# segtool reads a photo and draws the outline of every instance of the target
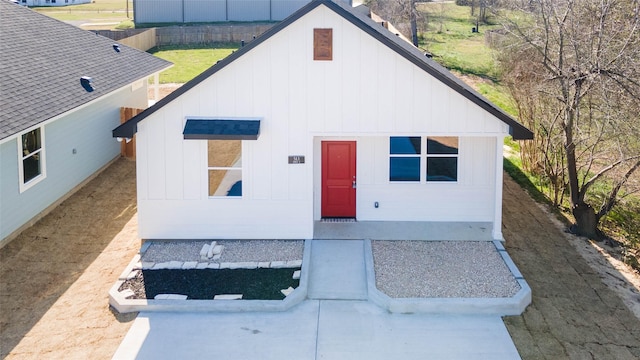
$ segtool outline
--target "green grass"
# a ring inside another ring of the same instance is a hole
[[[72,22],[76,22],[83,25],[82,28],[95,29],[104,29],[129,28],[128,22],[132,25],[133,13],[133,9],[132,0],[93,0],[93,2],[85,4],[71,5],[59,7],[33,7],[34,10],[42,14],[61,21]],[[127,1],[129,2],[128,11],[127,10]],[[93,23],[97,25],[88,25]]]
[[[470,14],[470,8],[453,4],[424,3],[418,8],[428,20],[428,28],[426,33],[421,34],[421,45],[434,55],[435,60],[451,70],[455,70],[465,74],[470,74],[494,80],[499,79],[499,72],[495,62],[493,50],[486,45],[484,33],[488,30],[497,28],[500,26],[480,24],[480,33],[473,33],[472,28],[476,26],[475,21]]]
[[[97,13],[118,11],[125,12],[127,4],[125,0],[94,0],[90,3],[64,6],[48,7],[33,7],[34,10],[43,13],[59,13],[81,11]],[[133,8],[132,4],[132,0],[129,0],[129,8],[131,12]]]
[[[240,44],[224,43],[217,43],[207,46],[166,46],[154,48],[148,51],[156,56],[174,63],[173,67],[165,71],[160,74],[160,83],[185,83],[215,64],[219,60],[223,59],[239,48]]]

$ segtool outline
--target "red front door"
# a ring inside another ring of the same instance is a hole
[[[356,217],[356,141],[322,141],[322,184],[321,195],[322,199],[321,212],[321,217]]]

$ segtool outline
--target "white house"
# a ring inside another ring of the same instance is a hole
[[[169,67],[170,63],[135,49],[115,44],[112,40],[47,17],[29,9],[4,0],[0,0],[0,106],[0,209],[0,247],[37,219],[98,170],[120,155],[121,146],[109,133],[120,124],[120,107],[146,108],[148,103],[147,78]],[[82,84],[82,77],[91,79]]]
[[[314,224],[324,218],[353,218],[359,222],[386,221],[487,224],[494,239],[501,239],[502,163],[503,138],[510,134],[516,139],[531,139],[531,132],[408,43],[346,5],[328,0],[316,0],[142,113],[115,129],[112,136],[130,139],[137,132],[137,159],[139,236],[148,239],[186,239],[313,238]]]

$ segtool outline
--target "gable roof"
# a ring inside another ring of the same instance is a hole
[[[533,139],[533,133],[509,115],[467,85],[438,63],[427,57],[418,49],[400,38],[366,16],[358,13],[346,4],[329,0],[313,0],[292,15],[268,30],[259,37],[205,71],[154,105],[113,130],[113,137],[131,138],[137,131],[137,123],[141,121],[231,63],[319,6],[324,5],[414,64],[466,98],[470,100],[508,125],[510,133],[515,140]]]
[[[0,110],[0,140],[7,138],[31,127],[169,67],[171,63],[141,51],[119,44],[120,52],[116,52],[113,47],[114,41],[40,14],[30,9],[4,0],[0,0]],[[81,76],[91,77],[96,89],[92,92],[87,92],[80,83]]]

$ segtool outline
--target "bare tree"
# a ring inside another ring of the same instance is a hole
[[[624,190],[640,166],[640,118],[640,5],[638,0],[539,0],[517,2],[525,6],[518,8],[519,19],[507,22],[507,31],[515,38],[504,50],[505,75],[509,81],[511,90],[520,108],[521,119],[534,129],[539,140],[529,158],[529,166],[545,173],[554,188],[556,202],[561,201],[566,187],[576,223],[573,228],[576,233],[594,238],[600,238],[598,223],[615,205]],[[598,206],[593,203],[595,187],[607,189]],[[604,183],[608,186],[594,186]]]

